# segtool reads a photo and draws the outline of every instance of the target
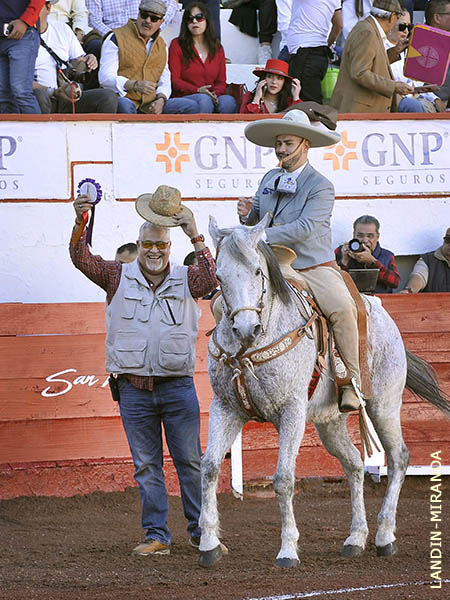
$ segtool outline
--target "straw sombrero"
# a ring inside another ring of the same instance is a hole
[[[192,214],[192,210],[181,204],[181,193],[178,189],[165,185],[160,185],[153,194],[146,193],[139,196],[136,200],[135,206],[138,213],[142,218],[154,224],[164,227],[174,227],[177,225],[172,217],[176,214]]]
[[[312,147],[325,147],[335,144],[340,141],[341,137],[339,133],[333,132],[327,129],[320,123],[312,125],[308,116],[301,110],[289,110],[282,118],[266,119],[257,120],[248,124],[245,129],[245,137],[259,146],[270,147],[274,148],[277,136],[283,134],[291,134],[308,140]]]

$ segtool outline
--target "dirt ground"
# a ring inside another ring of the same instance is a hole
[[[408,598],[423,600],[450,598],[450,583],[442,583],[442,590],[430,588],[430,532],[435,530],[430,521],[430,482],[428,477],[407,478],[400,500],[397,528],[399,552],[390,558],[377,558],[374,543],[376,520],[386,483],[377,484],[367,478],[365,489],[370,534],[364,556],[348,560],[340,556],[341,547],[348,534],[350,515],[349,493],[346,481],[307,480],[300,483],[295,500],[295,512],[300,535],[299,543],[301,563],[296,569],[278,569],[273,563],[279,548],[280,522],[278,504],[275,498],[249,495],[242,502],[229,495],[219,496],[223,541],[231,552],[217,566],[206,570],[198,565],[198,552],[187,545],[186,523],[182,515],[180,498],[170,498],[170,522],[173,538],[170,556],[146,557],[130,557],[130,551],[142,538],[139,495],[135,487],[121,493],[97,493],[69,498],[26,497],[0,502],[0,600],[123,600],[238,600],[249,598],[309,598],[349,600],[402,600]],[[448,483],[444,481],[441,530],[443,543],[442,579],[449,579],[449,542],[450,536]],[[356,589],[382,585],[392,586],[361,590]]]

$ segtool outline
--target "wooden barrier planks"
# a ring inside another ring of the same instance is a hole
[[[0,464],[49,464],[53,461],[102,460],[130,460],[129,451],[120,420],[118,406],[112,401],[106,382],[104,346],[105,325],[103,303],[74,303],[70,304],[0,304]],[[416,295],[382,295],[383,304],[400,328],[408,349],[431,362],[436,370],[445,391],[450,394],[450,294],[420,294]],[[450,428],[447,420],[429,404],[405,391],[402,417],[404,436],[411,453],[411,464],[428,464],[430,451],[449,446]],[[272,425],[252,423],[245,425],[243,437],[244,481],[270,477],[275,470],[278,450],[278,436]],[[201,409],[201,440],[203,449],[207,444],[208,414],[212,393],[207,372],[207,338],[204,334],[215,325],[207,301],[201,301],[202,315],[200,322],[195,381]],[[308,424],[297,462],[296,476],[334,476],[343,474],[337,462],[325,452],[313,427]],[[359,445],[357,419],[351,414],[348,425],[352,439]]]

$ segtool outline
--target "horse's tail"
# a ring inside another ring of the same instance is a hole
[[[407,371],[406,388],[418,396],[428,401],[443,412],[450,418],[450,396],[442,390],[436,373],[428,362],[406,349],[407,367]]]

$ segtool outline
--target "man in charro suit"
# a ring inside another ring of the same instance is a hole
[[[365,19],[355,25],[346,40],[337,81],[329,104],[337,109],[341,113],[380,113],[395,112],[397,108],[397,94],[405,95],[414,91],[411,86],[403,82],[394,81],[389,64],[400,59],[400,53],[409,45],[407,40],[401,41],[386,53],[384,44],[387,32],[395,26],[403,10],[400,0],[374,0],[371,14]]]
[[[358,332],[356,304],[335,261],[330,224],[335,197],[334,188],[331,182],[312,167],[308,160],[309,147],[322,147],[338,143],[340,135],[311,124],[305,112],[293,109],[286,113],[283,118],[256,121],[248,125],[245,130],[246,138],[256,144],[267,147],[274,147],[281,168],[272,169],[263,178],[253,199],[239,199],[238,212],[241,222],[253,226],[269,212],[273,213],[266,230],[266,241],[270,244],[284,245],[294,250],[298,258],[292,263],[294,278],[306,281],[322,311],[330,323],[334,333],[336,344],[353,380],[353,384],[341,386],[340,411],[345,412],[358,409],[360,405],[357,389],[361,387],[360,358],[360,341]]]

